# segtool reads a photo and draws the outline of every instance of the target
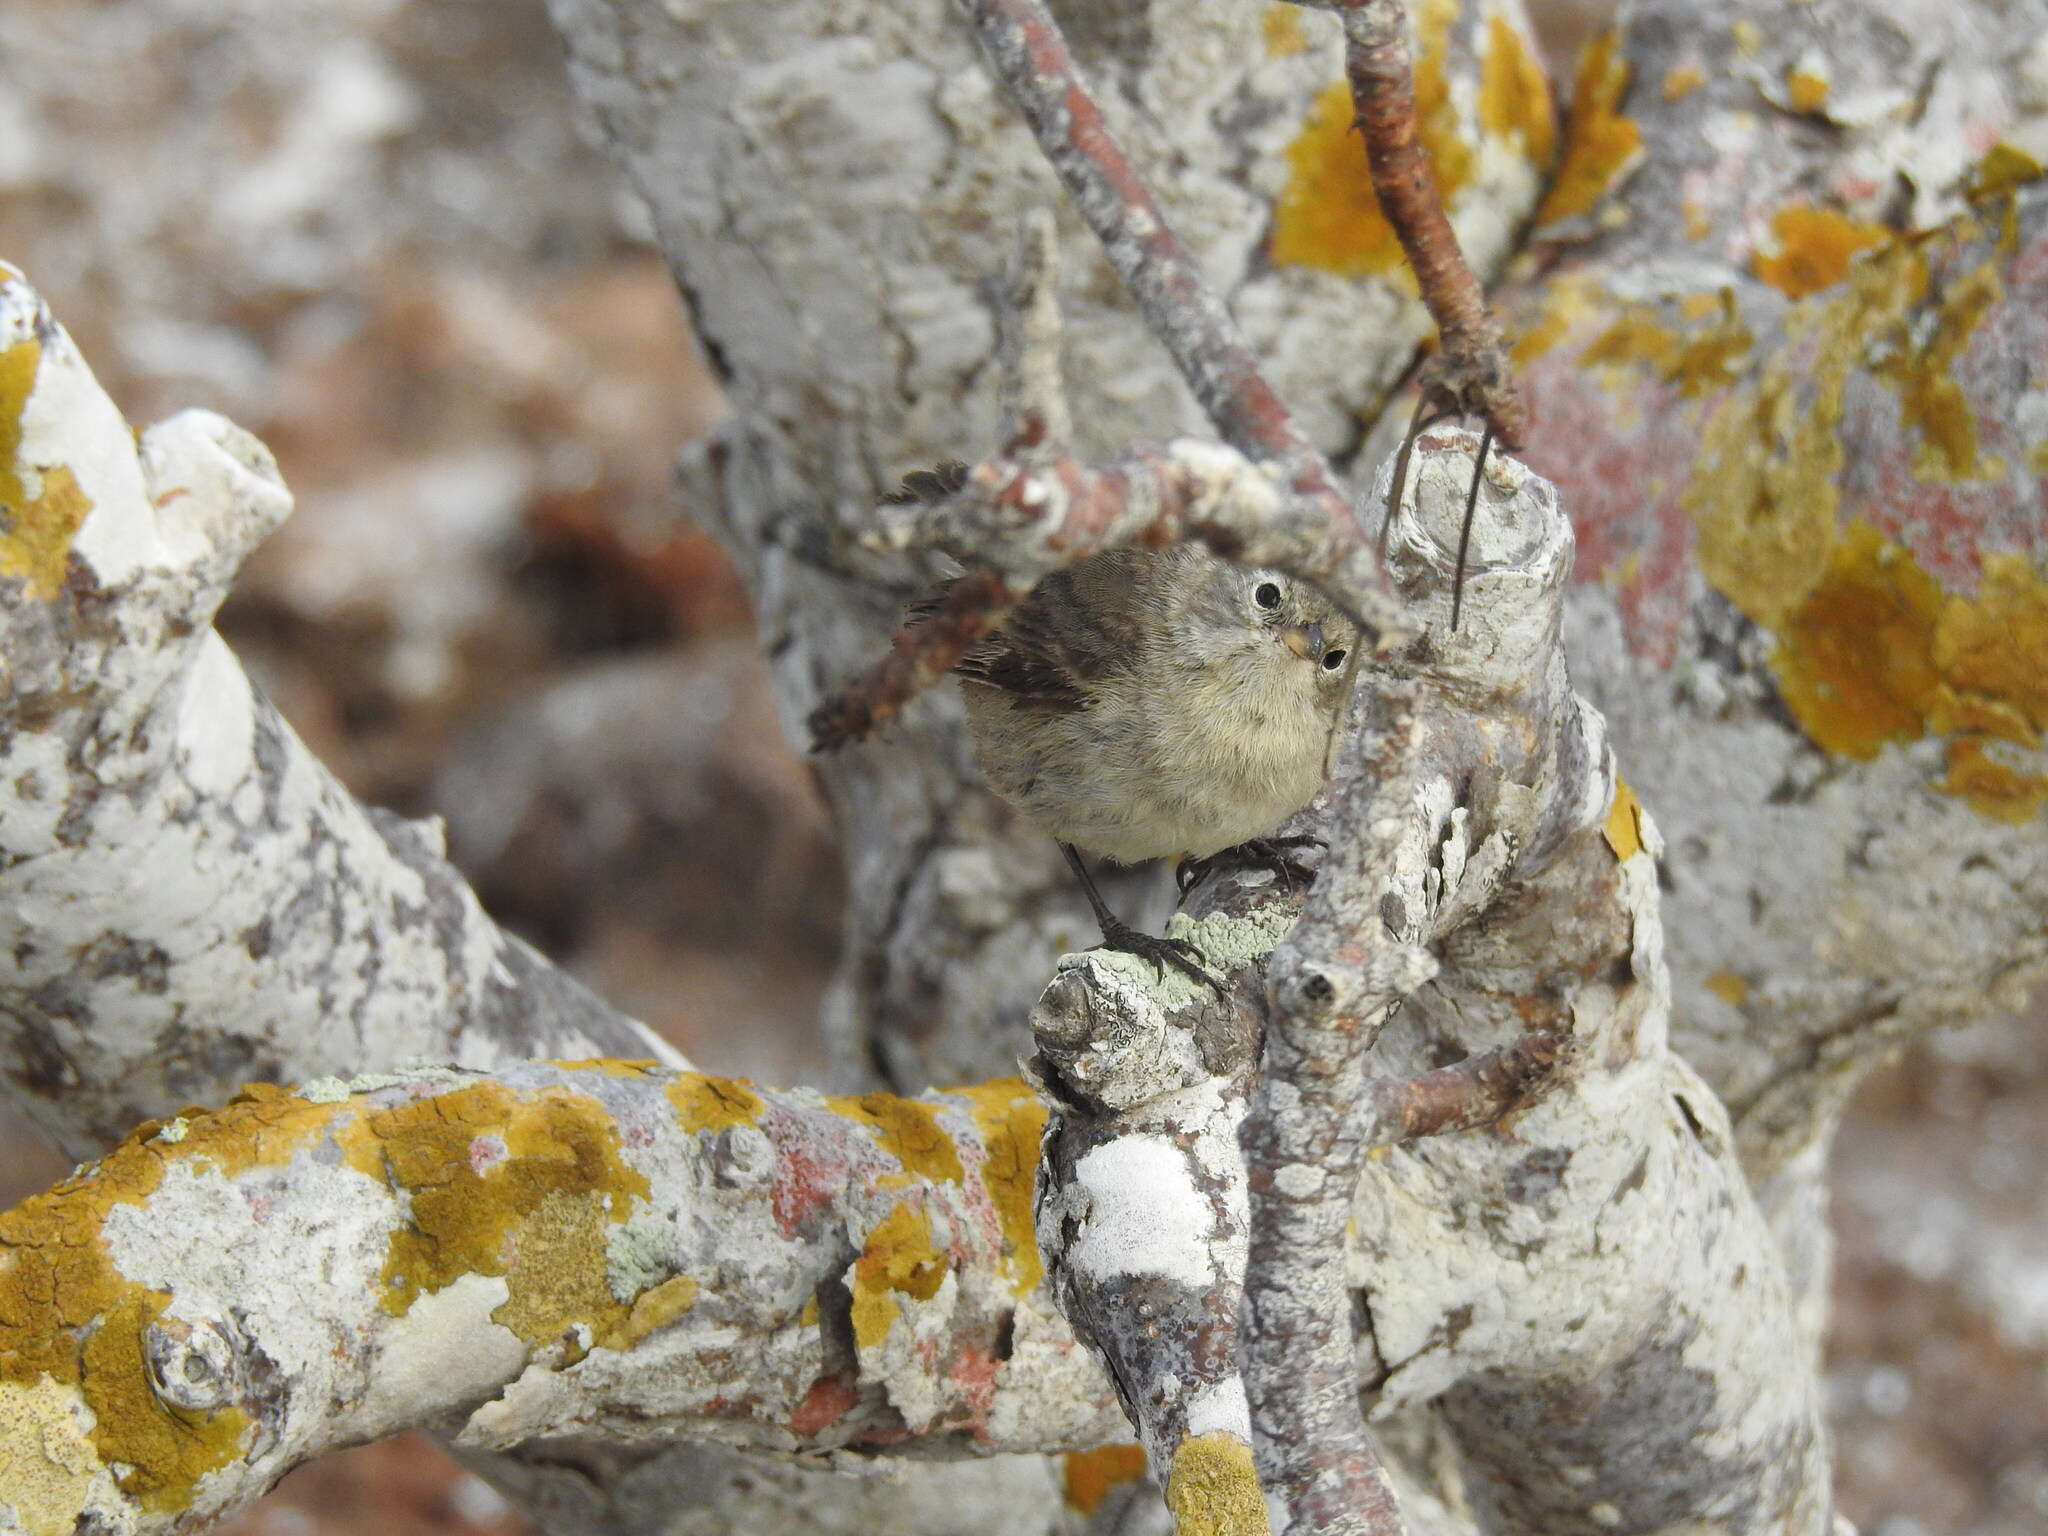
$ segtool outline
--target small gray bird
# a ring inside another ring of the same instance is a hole
[[[1262,837],[1311,800],[1322,782],[1332,734],[1345,701],[1356,631],[1317,590],[1271,570],[1240,568],[1189,545],[1160,551],[1109,551],[1045,578],[995,632],[969,650],[958,666],[973,744],[992,789],[1058,841],[1085,889],[1107,946],[1173,965],[1214,986],[1214,980],[1188,959],[1192,945],[1142,934],[1114,917],[1096,890],[1077,848],[1126,864],[1159,857],[1204,857]]]

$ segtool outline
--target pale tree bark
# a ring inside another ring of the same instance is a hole
[[[1766,5],[1637,5],[1582,71],[1562,167],[1504,301],[1530,374],[1529,462],[1554,479],[1587,547],[1567,601],[1571,539],[1551,485],[1511,460],[1486,471],[1461,625],[1447,611],[1471,439],[1432,433],[1410,474],[1388,555],[1412,637],[1372,666],[1319,825],[1331,849],[1297,926],[1292,892],[1228,871],[1195,888],[1188,910],[1237,987],[1227,1007],[1097,957],[1069,963],[1040,1001],[1035,1073],[1055,1105],[1037,1217],[1048,1281],[1019,1216],[1038,1109],[1019,1089],[830,1101],[644,1071],[512,1065],[530,1055],[656,1054],[650,1040],[490,927],[422,831],[353,807],[255,697],[206,622],[237,560],[288,504],[260,447],[215,418],[176,417],[134,446],[24,286],[7,286],[8,681],[6,1048],[40,1125],[79,1151],[257,1073],[322,1082],[159,1125],[0,1227],[0,1456],[15,1528],[148,1530],[235,1506],[305,1454],[414,1422],[530,1456],[499,1470],[563,1529],[1053,1531],[1068,1521],[1038,1460],[849,1495],[843,1479],[735,1464],[718,1447],[901,1459],[1084,1448],[1118,1436],[1120,1394],[1184,1531],[1257,1528],[1253,1463],[1306,1529],[1350,1529],[1315,1500],[1371,1480],[1416,1531],[1827,1531],[1831,1518],[1816,1372],[1825,1283],[1822,1155],[1848,1085],[1902,1038],[1997,1007],[2042,968],[2042,671],[2039,156],[2048,83],[2039,6]],[[948,8],[558,3],[577,78],[650,206],[737,414],[687,480],[751,574],[791,725],[884,643],[929,560],[875,543],[873,505],[905,469],[998,449],[997,274],[1022,216],[1057,192]],[[1319,453],[1354,473],[1383,456],[1363,438],[1425,331],[1384,230],[1318,217],[1364,158],[1346,139],[1334,26],[1245,6],[1074,6],[1062,17],[1112,128]],[[1054,950],[1087,937],[1044,849],[977,789],[951,700],[928,693],[886,737],[829,760],[855,897],[831,1025],[846,1069],[904,1089],[1006,1067]],[[1418,88],[1463,244],[1482,274],[1498,274],[1540,189],[1547,123],[1517,9],[1447,1],[1418,7]],[[1073,230],[1061,293],[1076,464],[1194,425],[1190,397]],[[1196,442],[1163,450],[1248,527],[1300,508],[1304,483]],[[1641,794],[1676,831],[1668,850],[1615,777],[1604,725],[1566,680],[1560,636]],[[1354,1120],[1308,1119],[1302,1072],[1358,1092]],[[488,1070],[362,1077],[416,1055]]]

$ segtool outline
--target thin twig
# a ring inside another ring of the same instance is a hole
[[[1346,38],[1346,68],[1354,102],[1355,122],[1364,139],[1372,185],[1381,209],[1400,241],[1441,338],[1440,354],[1425,367],[1422,380],[1425,398],[1483,418],[1510,450],[1522,446],[1527,415],[1512,376],[1502,335],[1488,314],[1481,285],[1465,259],[1419,137],[1406,7],[1398,0],[1296,0],[1341,14]]]
[[[1179,238],[1173,232],[1146,184],[1114,138],[1095,99],[1080,79],[1059,27],[1040,0],[959,0],[993,70],[1019,108],[1154,334],[1168,349],[1192,391],[1223,439],[1252,460],[1278,460],[1290,490],[1317,508],[1356,547],[1365,543],[1361,521],[1323,454],[1303,436]]]
[[[910,700],[944,676],[974,643],[992,631],[1024,595],[997,571],[972,571],[955,580],[933,611],[899,630],[888,654],[862,678],[821,703],[808,718],[814,751],[828,752],[865,737],[897,715]]]
[[[1367,1149],[1365,1118],[1380,1126],[1400,1123],[1405,1085],[1393,1085],[1378,1102],[1370,1098],[1369,1051],[1388,1012],[1429,975],[1434,965],[1421,949],[1385,941],[1368,952],[1356,937],[1346,945],[1359,959],[1354,976],[1296,968],[1276,990],[1258,1084],[1241,1131],[1251,1197],[1244,1319],[1245,1375],[1261,1465],[1288,1506],[1290,1536],[1402,1536],[1406,1529],[1380,1456],[1360,1411],[1352,1303],[1344,1262],[1344,1234]],[[1392,878],[1414,792],[1415,687],[1389,680],[1374,699],[1378,719],[1356,782],[1373,786],[1371,809],[1350,852],[1360,863],[1363,883],[1380,886]],[[1455,1095],[1425,1092],[1421,1098],[1432,1106]]]
[[[1536,1032],[1499,1048],[1412,1078],[1383,1078],[1370,1081],[1361,1100],[1362,1144],[1370,1149],[1494,1124],[1512,1111],[1527,1107],[1557,1081],[1555,1070],[1564,1059],[1565,1043],[1558,1035]]]

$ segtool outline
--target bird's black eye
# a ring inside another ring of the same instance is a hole
[[[1254,602],[1259,608],[1267,610],[1277,609],[1282,599],[1281,589],[1277,583],[1268,581],[1258,584],[1253,593]]]
[[[1348,652],[1342,648],[1336,648],[1325,653],[1320,663],[1325,671],[1335,671],[1342,667],[1347,657]]]

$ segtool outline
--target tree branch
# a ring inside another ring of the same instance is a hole
[[[533,1056],[649,1055],[681,1059],[656,1036],[606,1006],[490,922],[443,855],[438,823],[411,823],[355,803],[251,686],[210,622],[241,561],[292,507],[267,448],[216,414],[189,410],[135,437],[25,279],[0,266],[0,447],[11,446],[10,528],[0,536],[0,573],[14,588],[0,616],[0,1063],[38,1128],[73,1156],[90,1156],[142,1120],[194,1101],[221,1101],[252,1076],[298,1080],[408,1059],[441,1059],[483,1066]]]
[[[0,1219],[0,1467],[13,1468],[0,1502],[35,1529],[89,1524],[141,1533],[185,1528],[240,1507],[305,1458],[411,1426],[453,1422],[458,1446],[509,1448],[543,1436],[679,1437],[786,1452],[956,1456],[1092,1445],[1115,1436],[1121,1419],[1099,1370],[1040,1292],[1029,1200],[1043,1107],[1015,1079],[915,1100],[780,1093],[637,1062],[513,1066],[491,1075],[438,1068],[247,1091],[226,1109],[147,1124],[99,1163]]]

